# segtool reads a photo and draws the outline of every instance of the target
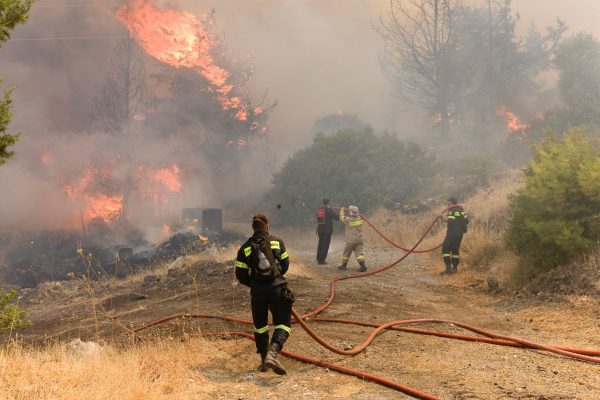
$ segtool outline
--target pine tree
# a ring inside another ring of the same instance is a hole
[[[33,0],[0,0],[0,43],[9,39],[11,31],[19,24],[23,23],[28,19],[29,13]],[[0,103],[0,165],[2,165],[13,155],[13,151],[9,151],[9,147],[15,144],[19,138],[19,134],[7,134],[8,126],[12,118],[11,106],[12,104],[12,89],[6,89]]]

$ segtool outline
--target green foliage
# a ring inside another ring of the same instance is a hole
[[[579,125],[600,122],[600,43],[591,34],[579,33],[573,37],[564,40],[557,49],[554,63],[559,73],[558,89],[569,113],[571,125]]]
[[[508,244],[521,256],[522,268],[527,270],[529,275],[552,268],[572,257],[593,247],[600,238],[600,232],[598,227],[600,214],[600,180],[598,179],[600,163],[600,154],[592,150],[585,131],[578,129],[571,129],[562,137],[550,136],[533,147],[534,157],[525,173],[525,186],[510,200],[513,214],[507,237]]]
[[[31,325],[31,322],[23,319],[27,312],[11,302],[16,295],[16,291],[13,289],[6,291],[0,289],[0,333],[9,332],[18,329],[24,329]]]
[[[12,112],[9,110],[12,103],[11,92],[10,90],[4,92],[4,98],[0,102],[0,165],[3,165],[13,154],[13,152],[8,150],[9,146],[13,145],[17,142],[19,135],[6,134],[7,129],[12,117]]]
[[[10,32],[15,28],[17,24],[23,24],[28,18],[28,14],[34,0],[0,0],[0,41],[5,41],[10,38]]]
[[[323,197],[330,197],[332,204],[343,205],[356,204],[365,214],[387,202],[404,202],[420,195],[436,171],[435,158],[417,145],[410,143],[405,143],[388,134],[376,135],[370,128],[362,131],[344,130],[331,135],[317,134],[311,146],[294,154],[273,178],[274,187],[270,194],[271,205],[282,204],[281,210],[273,210],[274,219],[287,223],[312,223],[314,219],[314,210],[321,205]]]
[[[0,42],[5,41],[10,38],[10,33],[17,25],[25,22],[28,18],[28,14],[32,5],[35,0],[0,0]],[[15,144],[19,138],[19,135],[9,134],[6,132],[12,117],[10,107],[12,103],[11,90],[5,90],[3,99],[0,102],[0,165],[3,165],[14,153],[8,150],[8,147]]]

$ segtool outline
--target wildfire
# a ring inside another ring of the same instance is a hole
[[[506,106],[502,106],[496,113],[497,116],[505,118],[506,122],[506,127],[510,133],[522,133],[530,128],[530,125],[521,123],[518,117],[513,113],[507,110]]]
[[[159,169],[146,168],[142,165],[137,167],[133,176],[126,178],[116,176],[114,165],[109,164],[102,166],[89,166],[82,176],[64,185],[64,189],[69,201],[77,201],[80,206],[84,207],[83,214],[87,220],[101,218],[107,223],[112,222],[122,217],[124,212],[130,217],[132,209],[124,210],[125,197],[127,193],[127,204],[137,199],[142,201],[151,202],[156,210],[157,217],[169,202],[170,198],[169,194],[180,192],[183,186],[180,177],[180,168],[176,165]]]
[[[164,224],[162,230],[162,235],[163,239],[166,239],[170,237],[173,233],[173,232],[170,226],[166,224]]]
[[[233,116],[240,121],[247,120],[250,109],[257,115],[263,111],[260,107],[249,108],[240,97],[232,95],[234,86],[231,82],[232,74],[224,67],[219,65],[214,54],[220,43],[221,37],[216,35],[211,25],[211,20],[207,18],[201,19],[191,13],[172,10],[162,10],[156,7],[152,0],[130,0],[128,5],[121,7],[117,12],[117,16],[137,39],[146,52],[151,56],[174,67],[179,68],[183,67],[193,69],[209,82],[209,91],[217,94],[222,110],[231,110]]]
[[[182,187],[182,184],[179,177],[180,171],[179,167],[175,164],[170,167],[166,167],[161,169],[154,174],[153,179],[157,182],[161,183],[167,188],[169,192],[179,193]]]
[[[88,219],[100,218],[107,222],[114,221],[120,217],[123,209],[123,195],[109,196],[101,194],[96,196],[88,195],[84,196],[87,203],[87,207],[85,211],[85,217]]]

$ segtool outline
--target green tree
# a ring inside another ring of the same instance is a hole
[[[6,291],[0,289],[0,333],[9,332],[18,329],[24,329],[30,326],[31,322],[23,319],[27,312],[11,302],[16,295],[16,291],[13,289]]]
[[[571,129],[563,137],[551,136],[533,146],[533,157],[525,173],[525,184],[510,201],[513,214],[507,237],[508,243],[521,257],[521,269],[530,275],[553,268],[572,257],[594,247],[600,239],[600,179],[600,154],[593,150],[585,131],[581,129]]]
[[[286,163],[280,172],[274,175],[274,186],[270,193],[271,204],[281,204],[281,210],[274,210],[273,215],[278,216],[287,223],[304,223],[313,222],[315,208],[319,206],[323,197],[329,197],[334,204],[345,205],[354,204],[360,207],[362,212],[367,213],[389,201],[403,202],[418,197],[424,190],[436,172],[436,164],[433,156],[415,144],[402,142],[388,134],[377,135],[369,128],[362,131],[349,130],[341,131],[331,135],[317,134],[311,146],[294,154]]]
[[[558,89],[567,111],[571,124],[580,125],[600,122],[600,42],[590,34],[580,33],[563,41],[557,49],[554,63],[559,73]]]
[[[34,0],[0,0],[0,42],[7,41],[10,37],[10,33],[17,25],[25,22],[28,18],[29,12]],[[0,101],[0,165],[2,165],[14,154],[8,148],[15,144],[19,138],[19,134],[8,134],[7,130],[12,117],[12,113],[10,109],[12,102],[11,91],[13,90],[9,89],[4,91],[3,97]]]

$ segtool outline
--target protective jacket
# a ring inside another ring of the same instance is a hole
[[[241,247],[238,252],[236,260],[236,277],[240,283],[251,288],[252,294],[261,292],[286,283],[284,275],[287,271],[289,266],[289,258],[283,241],[277,237],[263,231],[256,231]],[[265,239],[269,241],[270,247],[274,258],[277,262],[279,270],[278,276],[270,280],[261,280],[257,279],[258,266],[256,262],[256,257],[252,257],[253,248],[251,244],[261,239]]]
[[[358,244],[363,242],[363,238],[362,234],[363,228],[363,219],[358,215],[355,216],[351,215],[346,216],[343,207],[340,211],[340,220],[345,226],[345,237],[346,243],[353,244]]]
[[[464,211],[463,207],[458,205],[452,207],[448,210],[447,217],[447,235],[461,235],[467,231],[468,223],[469,223],[468,216]]]

